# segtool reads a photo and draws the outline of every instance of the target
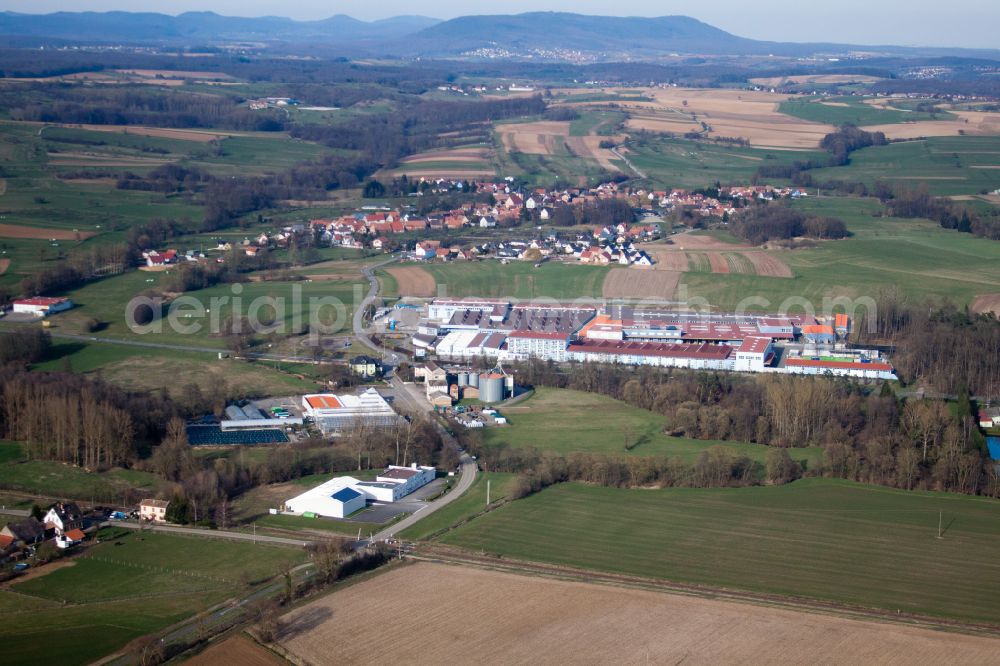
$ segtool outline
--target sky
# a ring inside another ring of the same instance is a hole
[[[278,15],[303,20],[325,18],[334,14],[346,14],[366,21],[404,14],[419,14],[445,19],[468,14],[509,14],[533,11],[565,11],[601,15],[661,16],[674,14],[691,16],[738,35],[749,38],[779,41],[940,46],[1000,49],[1000,3],[995,0],[951,0],[943,3],[924,0],[839,0],[833,3],[804,0],[695,0],[635,0],[622,4],[598,0],[507,0],[503,3],[462,0],[437,0],[420,4],[407,0],[379,0],[368,3],[314,0],[279,3],[271,0],[71,0],[0,0],[0,10],[39,13],[58,11],[112,10],[147,11],[175,14],[187,11],[214,11],[223,15],[244,16]]]

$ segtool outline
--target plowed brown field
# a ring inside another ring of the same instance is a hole
[[[407,648],[393,651],[392,661],[401,664],[625,664],[716,664],[720,663],[791,664],[873,663],[918,666],[946,663],[983,664],[996,663],[1000,639],[949,633],[898,624],[880,623],[736,602],[514,574],[460,566],[423,562],[386,572],[315,601],[284,616],[278,643],[294,663],[325,664],[383,664],[387,628],[391,628],[392,642]]]
[[[422,267],[418,266],[390,267],[386,271],[396,280],[400,296],[431,297],[436,293],[436,282],[434,277]]]
[[[74,240],[78,237],[82,239],[88,238],[96,234],[93,232],[77,232],[67,229],[61,229],[43,228],[12,224],[0,224],[0,237],[25,239],[60,240]]]
[[[607,298],[644,299],[671,299],[674,295],[681,276],[681,272],[672,272],[663,270],[657,271],[623,268],[613,268],[608,272],[602,287],[602,297]]]
[[[743,254],[752,262],[757,275],[764,276],[789,278],[793,277],[793,273],[789,266],[783,261],[774,255],[763,252],[744,252]]]

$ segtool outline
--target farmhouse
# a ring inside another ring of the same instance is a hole
[[[44,540],[45,536],[45,526],[34,517],[29,517],[17,523],[9,523],[0,531],[0,535],[6,536],[11,538],[15,544],[20,543],[26,545],[31,545],[36,544]]]
[[[42,317],[59,312],[67,310],[73,307],[72,301],[68,298],[56,297],[34,297],[15,300],[13,304],[13,312],[29,314]]]
[[[54,529],[57,535],[61,536],[68,531],[82,527],[83,523],[82,513],[78,505],[72,502],[61,502],[52,506],[45,515],[42,521],[47,529]]]
[[[166,522],[166,512],[170,501],[154,499],[146,499],[141,502],[139,514],[141,520],[156,522]]]

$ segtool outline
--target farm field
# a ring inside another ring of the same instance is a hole
[[[725,89],[656,88],[645,93],[656,101],[622,104],[631,116],[625,125],[629,128],[680,134],[699,131],[709,138],[718,137],[741,138],[748,140],[753,147],[796,149],[815,149],[824,135],[833,130],[832,125],[804,120],[781,113],[777,108],[788,96],[770,93]]]
[[[444,543],[508,557],[761,592],[996,624],[1000,619],[1000,601],[992,591],[1000,582],[993,556],[1000,544],[996,500],[939,493],[909,492],[828,479],[804,479],[784,486],[725,489],[626,490],[562,483],[505,506],[442,536]],[[944,539],[936,539],[939,510],[944,511]]]
[[[381,626],[391,624],[398,639],[419,641],[421,664],[460,664],[473,654],[485,664],[631,663],[741,663],[749,659],[761,663],[813,664],[823,662],[836,653],[838,662],[893,662],[929,665],[953,660],[965,663],[991,662],[1000,643],[996,638],[965,636],[906,626],[868,622],[732,602],[428,562],[421,562],[379,574],[287,614],[278,643],[296,663],[379,663],[379,656],[368,647],[382,638]]]
[[[945,112],[935,114],[925,113],[893,108],[886,108],[868,104],[861,98],[850,96],[843,97],[797,97],[781,103],[778,108],[779,112],[809,121],[839,126],[848,123],[858,126],[884,125],[897,123],[954,119],[955,115]]]
[[[657,456],[678,458],[687,463],[693,463],[701,453],[716,445],[729,449],[736,455],[745,455],[759,462],[764,460],[768,447],[749,443],[709,441],[672,437],[663,432],[667,422],[662,416],[598,394],[562,389],[540,387],[535,389],[535,394],[525,401],[502,410],[509,421],[509,426],[485,429],[482,436],[487,444],[517,447],[534,447],[541,451],[564,455],[576,453],[597,453],[627,456]],[[796,448],[788,450],[793,459],[802,460],[808,469],[816,465],[823,459],[820,448]],[[627,452],[624,443],[627,437],[631,447]]]
[[[505,265],[496,260],[426,265],[425,270],[433,276],[440,295],[457,297],[468,296],[497,297],[508,297],[520,299],[544,298],[567,299],[601,297],[605,278],[608,272],[607,267],[575,265],[547,262],[535,269],[532,263],[516,261]]]
[[[238,634],[216,643],[184,662],[189,666],[215,666],[221,663],[237,663],[241,666],[285,666],[288,662],[261,646],[245,635]]]
[[[811,151],[752,148],[665,137],[652,137],[645,140],[628,143],[628,155],[633,164],[644,173],[653,184],[665,188],[701,188],[717,182],[724,184],[744,184],[749,182],[759,167],[786,164],[796,161],[824,157],[817,151]],[[781,184],[778,179],[773,184]]]
[[[774,311],[788,298],[806,298],[821,310],[824,297],[875,297],[890,281],[905,295],[918,299],[949,299],[961,305],[970,304],[980,295],[1000,292],[1000,246],[991,241],[944,229],[929,221],[873,217],[881,208],[877,200],[824,197],[796,202],[794,207],[819,215],[830,215],[844,219],[852,236],[844,240],[819,242],[814,248],[766,253],[789,266],[794,278],[782,278],[736,274],[684,273],[679,289],[686,289],[687,297],[702,297],[720,309],[734,309],[747,297],[766,298],[769,304],[748,304],[749,309]]]
[[[602,296],[606,298],[623,299],[661,299],[668,300],[673,298],[680,279],[680,274],[663,270],[642,270],[616,267],[609,270],[602,286]]]
[[[304,553],[296,549],[145,533],[129,533],[88,549],[86,554],[49,573],[11,586],[10,591],[34,600],[40,606],[29,613],[6,610],[0,601],[0,634],[10,653],[18,655],[18,664],[51,663],[53,657],[70,664],[85,664],[117,649],[138,636],[160,629],[239,592],[246,584],[272,577],[305,560]]]
[[[955,195],[973,195],[1000,188],[1000,170],[989,168],[1000,164],[1000,137],[972,136],[938,137],[863,149],[852,153],[849,165],[816,170],[809,172],[819,181],[831,179],[863,182],[870,187],[878,180],[890,183],[904,183],[912,187],[926,185],[929,193],[940,196]]]
[[[459,498],[424,518],[412,526],[399,533],[401,539],[427,539],[439,531],[447,529],[473,517],[486,508],[487,490],[487,481],[490,481],[490,502],[494,503],[507,497],[516,475],[496,472],[479,472],[472,486]]]
[[[395,288],[392,295],[403,297],[409,296],[420,297],[432,297],[436,295],[436,283],[433,275],[421,266],[412,265],[408,266],[386,268],[384,272],[391,276],[395,283]]]

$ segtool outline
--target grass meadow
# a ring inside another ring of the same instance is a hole
[[[997,500],[938,493],[908,492],[836,480],[806,479],[785,486],[736,489],[696,489],[627,490],[563,483],[504,506],[442,536],[444,543],[508,557],[731,588],[833,601],[841,603],[975,621],[1000,623],[1000,572],[995,555],[1000,547]],[[937,540],[938,512],[943,511],[944,537]]]
[[[484,429],[483,434],[485,442],[493,444],[504,443],[513,447],[532,447],[544,452],[567,456],[576,453],[640,456],[660,456],[678,458],[687,463],[692,463],[711,446],[723,446],[737,455],[744,455],[758,462],[764,461],[768,448],[763,445],[672,437],[663,432],[668,422],[665,418],[652,412],[632,407],[625,403],[602,395],[579,391],[538,387],[533,395],[525,401],[504,409],[503,413],[509,420],[509,426]],[[793,459],[804,461],[808,469],[822,460],[822,451],[814,447],[788,450]],[[626,438],[631,448],[625,449]]]
[[[161,629],[238,593],[245,585],[269,578],[305,561],[305,553],[298,549],[228,541],[136,532],[110,538],[74,558],[67,565],[0,591],[0,638],[6,646],[5,652],[24,664],[60,662],[70,664],[86,664],[120,648],[136,637]]]

